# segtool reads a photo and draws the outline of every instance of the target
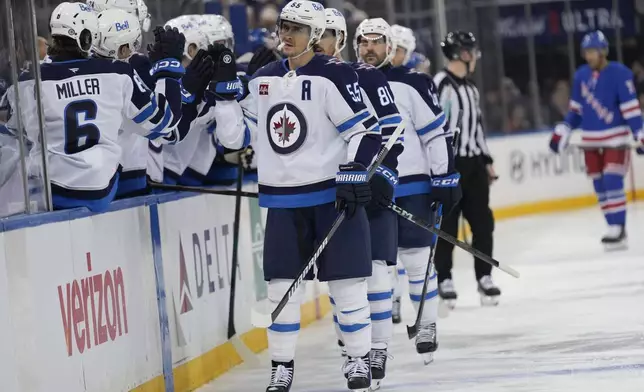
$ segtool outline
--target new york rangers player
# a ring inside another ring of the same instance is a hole
[[[629,143],[633,136],[642,143],[644,137],[642,115],[633,80],[633,73],[623,64],[607,60],[608,42],[601,30],[586,34],[581,43],[582,53],[588,64],[582,66],[575,72],[571,95],[569,112],[563,122],[556,125],[550,141],[550,149],[557,154],[567,148],[572,129],[581,128],[586,170],[592,181],[599,203],[608,225],[608,230],[601,241],[608,250],[626,247],[626,199],[624,191],[624,177],[627,171],[630,157]]]
[[[318,264],[318,280],[328,281],[330,294],[334,300],[340,326],[348,357],[343,368],[349,390],[367,391],[371,381],[370,365],[371,325],[366,279],[372,272],[369,225],[364,207],[371,200],[371,190],[366,178],[367,168],[382,145],[378,121],[369,111],[363,102],[357,76],[352,67],[331,56],[314,55],[313,48],[319,41],[326,28],[324,7],[315,1],[290,1],[282,10],[278,24],[280,48],[287,59],[270,63],[257,71],[249,83],[250,94],[242,103],[247,115],[257,123],[257,132],[252,143],[257,157],[259,184],[259,204],[268,209],[264,253],[264,271],[268,286],[268,298],[271,303],[277,304],[320,241],[324,239],[339,211],[346,211],[347,217],[327,245]],[[268,331],[270,353],[273,367],[268,392],[290,391],[294,373],[294,357],[304,285],[301,285]]]
[[[426,75],[417,73],[405,67],[391,67],[390,61],[395,52],[391,29],[387,22],[381,18],[364,20],[358,27],[355,36],[354,47],[360,60],[380,68],[386,76],[393,93],[385,98],[395,102],[406,124],[404,146],[398,165],[399,181],[395,192],[396,204],[415,215],[429,221],[432,215],[431,204],[441,203],[446,213],[460,200],[459,175],[454,169],[451,132],[446,126],[446,120],[435,93],[435,87]],[[420,303],[432,242],[431,234],[404,219],[398,218],[398,256],[408,274],[410,298],[417,312]],[[436,337],[436,323],[438,307],[436,273],[432,271],[429,282],[425,306],[416,340],[416,348],[427,363],[431,362],[437,346]],[[450,184],[447,186],[432,186],[433,179],[438,184]]]
[[[378,389],[385,376],[387,356],[387,348],[393,332],[391,308],[392,284],[387,265],[395,265],[396,261],[398,236],[396,215],[386,207],[392,201],[397,180],[398,157],[403,149],[401,135],[398,143],[394,145],[371,181],[372,201],[366,208],[371,230],[371,254],[373,261],[372,277],[367,278],[368,297],[371,311],[372,333],[371,365],[372,377],[372,390]],[[363,100],[371,112],[377,116],[380,124],[383,142],[386,143],[402,120],[394,101],[389,99],[392,93],[384,74],[374,67],[365,63],[351,63],[357,74]],[[336,9],[326,7],[326,29],[316,48],[316,52],[336,57],[342,61],[341,51],[345,46],[348,37],[345,17]],[[334,311],[336,331],[342,345],[340,326],[337,321],[337,315]]]
[[[179,79],[185,71],[178,63],[184,38],[176,32],[163,30],[156,34],[154,47],[150,53],[156,85],[154,91],[147,88],[137,73],[128,63],[87,57],[93,43],[97,41],[98,22],[95,13],[84,3],[62,3],[53,10],[50,21],[53,43],[49,51],[52,62],[41,65],[44,113],[46,118],[47,146],[49,153],[49,172],[55,209],[84,206],[96,212],[106,209],[116,192],[119,175],[120,148],[117,142],[119,129],[125,127],[148,138],[172,144],[180,139],[175,127],[181,117],[181,93]],[[38,142],[32,151],[34,158],[38,159],[44,148]]]

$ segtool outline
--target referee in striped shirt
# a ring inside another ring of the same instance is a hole
[[[490,185],[497,177],[494,171],[492,158],[486,143],[482,125],[479,91],[469,78],[476,66],[476,62],[480,55],[474,35],[468,32],[456,31],[449,33],[441,44],[443,53],[448,61],[446,68],[435,75],[434,80],[442,106],[448,116],[451,129],[455,129],[460,115],[461,119],[461,127],[455,160],[456,169],[461,175],[462,198],[459,204],[447,215],[443,217],[441,228],[456,237],[458,229],[458,220],[461,213],[468,222],[472,230],[472,246],[485,254],[491,255],[493,248],[494,217],[489,206]],[[440,239],[436,248],[435,261],[439,285],[439,294],[445,303],[451,308],[455,306],[457,295],[451,274],[453,245]],[[491,266],[475,257],[475,273],[482,304],[497,305],[500,291],[491,278]]]

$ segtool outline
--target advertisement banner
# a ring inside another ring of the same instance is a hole
[[[138,207],[95,216],[12,231],[5,233],[8,275],[12,277],[8,283],[20,391],[126,391],[154,378],[162,373],[153,260],[150,253],[150,230],[146,207]]]
[[[4,234],[0,233],[0,345],[3,349],[3,354],[0,358],[0,379],[2,379],[2,389],[6,391],[16,391],[20,390],[18,383],[18,369],[13,355],[15,351],[12,324],[10,316],[9,281],[7,273],[4,243]]]

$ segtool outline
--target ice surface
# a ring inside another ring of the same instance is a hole
[[[476,290],[471,258],[457,248],[454,277],[459,296],[458,307],[438,324],[439,348],[433,363],[425,367],[406,336],[404,323],[411,323],[414,315],[408,299],[403,300],[403,324],[397,326],[390,350],[394,357],[388,363],[388,374],[380,391],[428,392],[439,391],[496,392],[500,391],[527,392],[545,391],[550,392],[644,392],[644,203],[629,206],[628,224],[629,250],[605,253],[599,242],[606,226],[598,208],[497,222],[495,257],[519,270],[523,276],[517,280],[496,270],[493,276],[503,291],[500,305],[495,308],[481,308]],[[294,392],[346,392],[346,384],[341,372],[342,361],[331,322],[328,317],[301,332],[297,353]],[[269,360],[264,352],[261,368],[239,367],[200,389],[201,392],[264,392],[269,379]]]

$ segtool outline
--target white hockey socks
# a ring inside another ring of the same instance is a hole
[[[338,327],[341,331],[342,337],[348,356],[353,357],[362,357],[368,354],[371,348],[371,338],[372,328],[370,318],[370,310],[369,303],[367,299],[367,282],[365,278],[358,278],[354,279],[337,280],[328,282],[330,296],[331,296],[335,305]]]
[[[392,313],[392,293],[391,278],[389,273],[390,267],[389,268],[384,260],[373,260],[373,266],[372,275],[367,278],[368,298],[370,308],[372,327],[372,348],[381,349],[387,348],[388,343],[391,338],[393,332]]]
[[[422,248],[399,248],[399,258],[406,270],[409,280],[409,295],[415,310],[418,312],[420,302],[424,283],[427,265],[431,249],[430,247],[424,247]],[[438,287],[436,270],[431,268],[423,313],[421,319],[421,325],[425,325],[436,322],[438,315]]]
[[[276,320],[267,330],[269,352],[272,360],[278,362],[289,362],[294,359],[298,335],[300,329],[301,305],[304,296],[306,283],[303,282],[283,309]],[[286,279],[274,279],[268,282],[268,298],[271,305],[271,309],[275,308],[294,280]]]

